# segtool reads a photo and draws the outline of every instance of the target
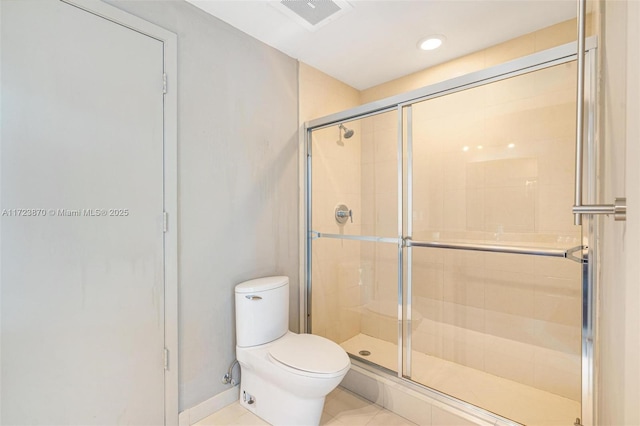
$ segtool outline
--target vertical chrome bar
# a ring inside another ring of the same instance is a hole
[[[398,228],[398,284],[398,328],[398,367],[397,371],[398,377],[402,377],[403,367],[403,323],[402,319],[403,303],[403,214],[403,113],[402,106],[397,106],[397,149],[398,181],[398,208],[397,212]]]
[[[586,240],[586,244],[589,248],[587,255],[588,262],[583,264],[582,273],[582,374],[581,423],[586,426],[591,426],[595,424],[595,371],[594,354],[595,330],[595,302],[596,298],[595,289],[595,282],[597,278],[596,265],[594,261],[597,257],[597,229],[599,217],[591,214],[584,223],[582,233]],[[596,95],[597,91],[596,68],[596,56],[593,50],[585,54],[586,67],[585,80],[586,128],[586,156],[587,170],[591,172],[586,175],[586,190],[587,203],[592,204],[597,201],[597,180],[595,172],[599,168],[598,161],[599,155],[595,132],[595,124],[597,108]]]
[[[578,207],[582,205],[583,153],[584,110],[584,82],[585,66],[584,62],[585,56],[585,18],[586,0],[577,0],[578,7],[577,16],[577,31],[578,35],[577,46],[577,84],[576,107],[576,139],[575,162],[575,190],[574,206]],[[574,225],[582,225],[582,217],[580,213],[574,213]]]
[[[412,238],[413,206],[413,169],[412,165],[413,161],[413,128],[412,105],[406,106],[407,116],[407,177],[406,194],[407,198],[406,225],[406,235]],[[412,279],[412,246],[406,247],[407,258],[406,275],[407,284],[406,291],[406,331],[406,365],[404,371],[407,377],[412,377]]]
[[[596,253],[596,249],[590,239],[588,251],[588,262],[583,264],[582,269],[582,360],[581,364],[582,372],[581,424],[585,426],[594,426],[594,381],[595,377],[594,370],[594,320],[593,316],[595,299],[593,283],[595,278],[595,268],[594,261]],[[590,216],[586,221],[585,227],[590,229],[588,232],[591,239],[594,235],[593,225],[598,221],[598,217]]]
[[[306,239],[306,279],[305,318],[305,328],[306,333],[312,333],[312,267],[312,238],[311,234],[312,224],[312,129],[306,129],[305,139],[306,161],[306,221],[305,225]]]

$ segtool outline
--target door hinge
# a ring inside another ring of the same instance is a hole
[[[165,234],[168,230],[168,214],[165,210],[165,212],[163,212],[163,232],[165,232]]]
[[[166,94],[167,92],[167,77],[166,73],[163,73],[163,94]]]
[[[580,418],[576,418],[575,423],[574,421],[574,426],[583,426],[581,422],[581,419]]]
[[[164,370],[168,370],[169,368],[169,352],[167,348],[164,348]]]

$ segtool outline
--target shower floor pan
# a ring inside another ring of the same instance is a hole
[[[464,366],[419,352],[412,351],[414,369],[411,380],[429,387],[523,424],[531,426],[547,426],[572,424],[576,417],[580,417],[580,403],[573,400]],[[360,334],[340,344],[346,351],[376,364],[394,371],[397,369],[398,355],[397,345],[364,334]],[[371,354],[365,357],[357,354],[364,349]]]

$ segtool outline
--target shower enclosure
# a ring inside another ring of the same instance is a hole
[[[306,123],[307,168],[306,173],[306,331],[326,337],[342,345],[352,358],[423,386],[425,391],[463,407],[477,406],[498,418],[525,424],[572,424],[577,418],[590,419],[592,408],[592,291],[594,274],[592,270],[594,223],[586,217],[582,226],[574,225],[572,212],[575,168],[576,46],[571,44]],[[587,40],[585,88],[585,170],[595,170],[594,109],[595,40]],[[585,175],[585,201],[595,201],[595,175]]]

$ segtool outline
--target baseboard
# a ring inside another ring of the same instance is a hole
[[[179,426],[190,426],[233,403],[239,399],[239,387],[236,386],[232,388],[220,393],[205,401],[191,408],[185,410],[179,413]]]

